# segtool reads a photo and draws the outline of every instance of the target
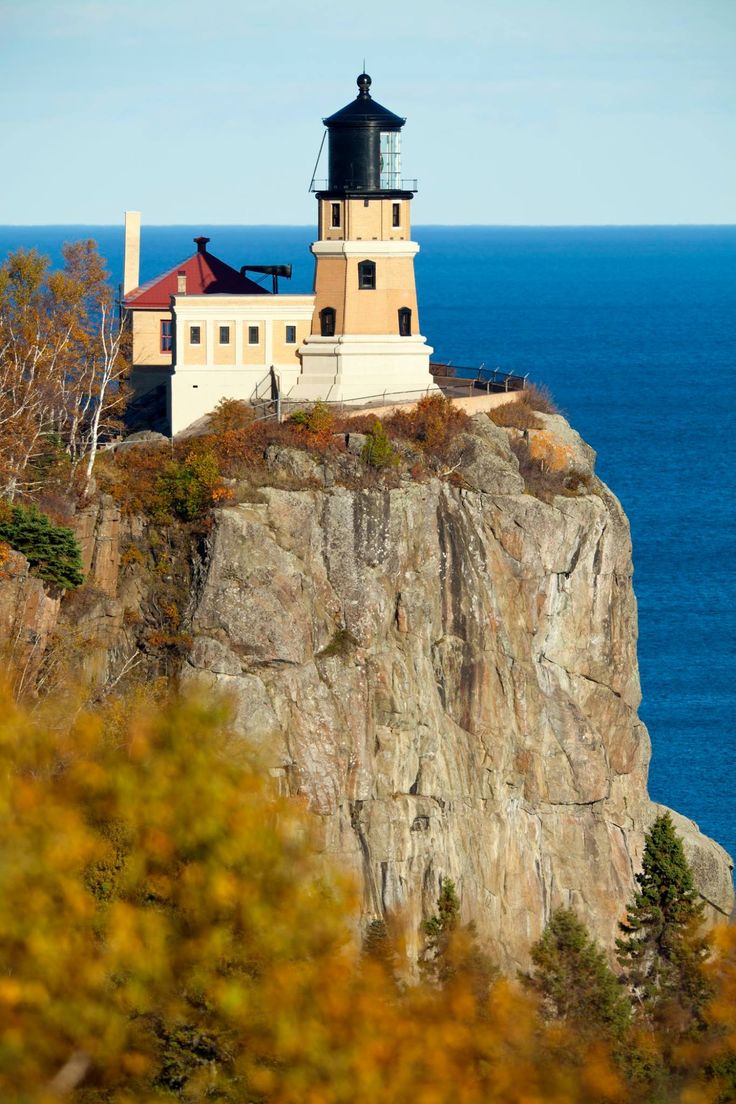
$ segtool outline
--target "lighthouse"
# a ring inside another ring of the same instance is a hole
[[[362,72],[357,79],[358,93],[353,101],[323,121],[327,130],[328,178],[315,187],[318,206],[318,239],[310,246],[315,259],[314,306],[310,333],[299,349],[302,370],[291,396],[298,399],[322,399],[354,402],[383,394],[415,396],[434,387],[428,363],[432,351],[420,331],[413,260],[420,248],[411,238],[411,203],[416,191],[416,181],[402,178],[401,139],[405,120],[373,100],[370,76]]]

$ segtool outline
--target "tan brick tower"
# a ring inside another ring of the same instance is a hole
[[[410,240],[411,203],[417,183],[401,179],[400,151],[401,129],[406,121],[375,102],[370,95],[371,78],[365,72],[358,77],[359,94],[353,102],[323,121],[328,130],[329,178],[318,192],[318,239],[311,248],[315,258],[315,307],[310,334],[299,350],[303,370],[291,397],[355,401],[385,393],[412,393],[435,388],[429,369],[430,348],[420,334],[413,260],[420,247]]]

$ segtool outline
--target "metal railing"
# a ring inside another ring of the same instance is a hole
[[[418,178],[400,178],[402,179],[389,186],[379,185],[378,191],[405,191],[418,192]],[[312,192],[321,192],[331,190],[329,184],[329,179],[313,179],[309,190]],[[346,191],[351,193],[354,192],[365,193],[369,196],[371,191],[359,186],[352,187],[346,184],[344,187],[336,190],[341,192]]]
[[[256,412],[254,420],[282,422],[293,411],[314,405],[318,401],[342,414],[347,410],[357,412],[358,408],[368,413],[374,408],[417,403],[422,398],[437,393],[438,389],[429,387],[415,390],[377,393],[352,398],[348,401],[326,397],[318,400],[294,399],[282,393],[279,375],[272,368],[267,376],[257,384],[251,397],[250,404]],[[474,378],[445,375],[436,369],[458,370],[447,364],[431,363],[430,368],[435,378],[451,379],[453,384],[467,384],[469,392],[480,389],[490,392],[523,390],[526,385],[527,376],[519,376],[496,369],[492,371],[487,370],[481,365]],[[482,373],[488,375],[487,379],[480,378]]]
[[[259,398],[256,388],[250,401],[251,407],[256,411],[255,420],[264,421],[274,420],[281,422],[293,411],[310,407],[319,402],[341,413],[347,410],[354,411],[359,407],[369,413],[372,408],[379,408],[386,405],[394,406],[416,403],[420,398],[436,393],[436,389],[430,387],[419,390],[375,393],[370,395],[356,397],[349,400],[324,398],[319,400],[293,399],[281,394],[279,377],[274,372],[274,378],[277,390],[270,398]]]
[[[452,385],[460,387],[464,384],[468,385],[468,390],[479,389],[489,392],[503,392],[524,390],[528,379],[528,373],[523,376],[499,369],[487,369],[483,363],[478,367],[454,365],[449,362],[445,363],[432,362],[429,369],[435,377],[451,381]]]

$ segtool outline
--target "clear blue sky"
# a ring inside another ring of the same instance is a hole
[[[0,223],[117,223],[125,207],[141,209],[146,223],[312,223],[315,201],[306,193],[322,132],[321,119],[352,98],[364,55],[377,100],[409,119],[404,132],[404,175],[420,178],[414,221],[422,223],[559,224],[736,222],[736,0],[371,0],[366,4],[291,0],[0,0],[0,140],[4,165],[0,179]]]

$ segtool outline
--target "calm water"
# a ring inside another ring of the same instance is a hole
[[[598,471],[621,499],[631,521],[640,617],[639,655],[644,698],[641,710],[655,746],[650,776],[651,796],[694,818],[704,830],[736,855],[736,807],[731,794],[736,765],[735,590],[733,418],[736,407],[736,227],[614,228],[482,228],[430,227],[414,230],[422,248],[417,264],[422,330],[435,347],[435,357],[461,364],[497,366],[526,374],[549,387],[572,422],[599,453]],[[294,277],[282,290],[311,290],[310,227],[151,227],[143,230],[142,279],[150,278],[190,254],[195,233],[209,233],[212,251],[231,263],[294,263]],[[57,260],[62,240],[95,236],[118,279],[122,257],[122,229],[95,227],[0,228],[0,256],[19,245],[36,245]]]

